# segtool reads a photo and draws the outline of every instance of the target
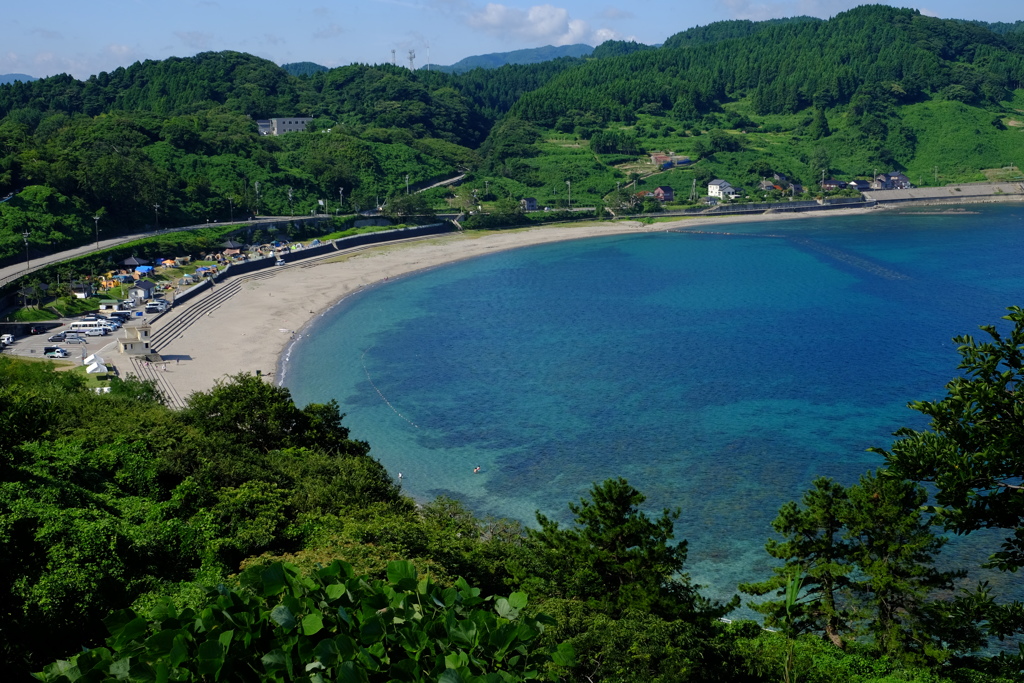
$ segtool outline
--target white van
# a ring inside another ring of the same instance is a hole
[[[0,343],[7,345],[14,344],[14,336],[10,334],[5,334],[0,337]]]
[[[74,332],[80,332],[92,336],[99,336],[105,334],[112,329],[105,321],[78,321],[72,322],[69,326],[69,331]]]

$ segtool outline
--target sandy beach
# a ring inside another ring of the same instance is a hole
[[[276,269],[271,278],[244,280],[240,290],[220,306],[200,318],[159,350],[167,362],[164,371],[152,373],[167,392],[184,399],[192,392],[210,390],[219,379],[242,372],[259,373],[275,382],[283,352],[308,323],[347,296],[384,280],[486,254],[545,243],[602,236],[679,229],[718,229],[731,223],[785,220],[821,220],[868,213],[882,209],[848,209],[836,212],[788,213],[698,218],[651,224],[624,221],[564,227],[540,227],[488,233],[455,233],[414,242],[386,244],[348,254],[341,252],[336,256],[295,267]],[[159,318],[153,325],[155,333],[213,293],[203,293]],[[123,356],[113,359],[123,374],[135,372],[136,366]]]

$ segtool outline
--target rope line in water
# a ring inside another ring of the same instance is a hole
[[[361,356],[361,364],[367,379],[370,384],[386,405],[397,415],[414,427],[418,429],[418,425],[411,421],[392,405],[372,380],[364,361],[367,350],[364,350]]]
[[[904,280],[911,279],[907,275],[875,263],[846,251],[825,245],[810,239],[778,234],[754,233],[736,233],[721,231],[709,231],[686,229],[673,229],[666,232],[702,235],[707,235],[750,238],[754,237],[787,239],[797,245],[822,254],[842,263],[886,279],[895,280]]]

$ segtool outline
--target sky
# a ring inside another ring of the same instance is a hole
[[[81,79],[141,60],[191,56],[204,51],[232,50],[254,54],[279,64],[308,61],[331,67],[349,64],[391,62],[393,49],[397,63],[408,65],[410,52],[415,50],[414,67],[428,63],[449,65],[469,56],[544,46],[582,43],[595,46],[609,39],[630,40],[657,45],[673,34],[692,27],[729,19],[759,20],[798,15],[826,18],[864,3],[853,0],[728,0],[697,2],[693,0],[554,0],[552,5],[518,0],[491,2],[476,0],[316,0],[285,2],[281,0],[45,0],[39,4],[22,0],[4,0],[0,13],[0,74],[18,73],[40,78],[64,72]],[[1024,4],[1017,0],[992,0],[965,5],[951,0],[922,0],[923,4],[896,2],[887,4],[914,8],[929,16],[1009,22],[1024,19]]]

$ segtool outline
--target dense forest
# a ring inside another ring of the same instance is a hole
[[[416,505],[373,457],[370,445],[352,438],[335,403],[295,406],[287,390],[241,374],[190,396],[182,410],[170,410],[150,383],[113,379],[108,395],[91,392],[78,373],[56,371],[53,365],[0,357],[0,573],[3,599],[0,650],[10,681],[39,671],[43,681],[110,680],[418,680],[507,682],[538,679],[576,681],[911,681],[923,683],[1021,680],[1024,652],[1015,648],[1024,629],[1024,606],[964,581],[965,568],[940,563],[945,534],[989,530],[990,566],[1012,573],[1024,565],[1020,389],[1024,374],[1024,310],[1014,308],[1005,336],[987,326],[988,341],[960,337],[961,370],[941,400],[911,404],[931,420],[928,430],[902,430],[884,455],[886,466],[849,486],[819,477],[800,500],[784,504],[766,535],[766,552],[779,562],[773,573],[737,587],[765,622],[727,620],[741,598],[722,604],[708,600],[686,574],[687,544],[677,510],[644,511],[644,495],[621,479],[594,484],[588,496],[569,506],[568,525],[539,515],[531,528],[503,519],[480,519],[449,497]]]
[[[1024,147],[1024,33],[1019,22],[998,24],[944,20],[885,6],[863,6],[826,21],[805,17],[763,22],[729,21],[691,29],[670,37],[661,48],[612,40],[589,55],[452,74],[386,65],[352,65],[323,71],[303,62],[283,68],[251,55],[223,52],[139,63],[81,81],[63,75],[0,88],[0,261],[20,258],[22,232],[29,232],[29,255],[88,242],[98,214],[103,235],[111,236],[150,227],[200,223],[256,214],[308,214],[322,205],[349,213],[382,205],[433,180],[468,173],[461,188],[425,191],[419,199],[434,212],[480,206],[509,217],[524,196],[553,208],[567,204],[566,180],[571,182],[573,203],[621,212],[657,209],[637,201],[637,193],[658,185],[673,187],[680,198],[718,176],[753,195],[760,180],[777,172],[809,186],[824,175],[867,178],[880,171],[903,171],[918,185],[1017,178]],[[256,119],[299,115],[313,117],[309,132],[273,137],[257,135]],[[664,172],[648,158],[654,152],[670,152],[695,162]]]
[[[599,482],[558,521],[539,516],[533,525],[476,517],[455,499],[413,502],[345,426],[337,404],[295,406],[287,390],[241,374],[171,411],[153,385],[127,378],[98,396],[74,373],[0,357],[0,655],[14,681],[172,680],[517,681],[896,681],[965,683],[1019,680],[1024,673],[1024,606],[964,579],[968,567],[950,567],[941,553],[947,535],[985,532],[992,543],[989,567],[1012,573],[1024,565],[1024,402],[1024,310],[1009,310],[1009,332],[957,338],[962,361],[943,399],[911,404],[931,422],[925,430],[903,430],[881,454],[886,465],[850,485],[818,478],[765,529],[766,551],[778,567],[770,576],[750,576],[727,605],[708,600],[686,574],[687,545],[677,510],[647,510],[644,495],[622,479]],[[483,207],[491,227],[513,224],[523,196],[554,207],[585,205],[618,212],[658,208],[636,201],[636,192],[662,184],[681,191],[720,176],[749,191],[774,172],[808,184],[823,174],[868,177],[876,170],[904,170],[917,185],[1002,177],[1024,154],[1024,32],[1020,25],[952,21],[871,5],[823,21],[805,17],[767,22],[723,22],[673,35],[661,48],[613,41],[585,56],[452,74],[362,63],[325,71],[303,62],[286,69],[250,55],[224,52],[136,64],[81,81],[65,76],[0,86],[0,262],[22,259],[24,231],[34,255],[148,227],[228,220],[254,214],[303,215],[326,203],[331,213],[348,214],[376,206],[429,212]],[[256,119],[301,115],[313,118],[306,132],[261,137]],[[669,152],[693,162],[667,171],[648,160],[652,152]],[[462,186],[412,193],[430,181],[463,174]],[[763,621],[728,621],[740,602],[753,606]]]

